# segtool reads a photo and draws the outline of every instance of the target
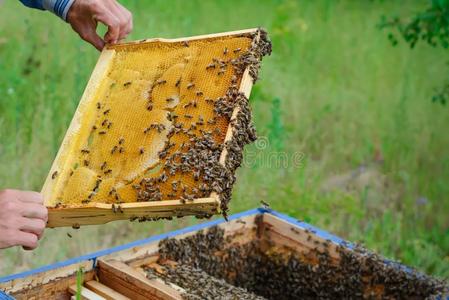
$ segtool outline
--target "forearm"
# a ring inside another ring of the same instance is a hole
[[[64,20],[67,20],[67,13],[72,5],[74,1],[75,0],[19,0],[26,6],[32,8],[43,10],[47,10],[52,12]]]

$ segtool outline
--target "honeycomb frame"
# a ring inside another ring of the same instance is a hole
[[[83,225],[103,224],[111,221],[142,218],[147,219],[155,219],[188,216],[186,215],[208,216],[220,213],[222,204],[219,193],[212,192],[209,197],[197,198],[191,201],[173,200],[121,203],[117,208],[117,204],[101,203],[97,202],[82,204],[58,206],[52,201],[55,190],[63,188],[63,183],[55,174],[64,172],[68,168],[66,158],[68,154],[75,149],[71,142],[83,120],[89,113],[86,108],[94,102],[96,92],[110,68],[117,48],[132,47],[136,45],[150,43],[175,43],[214,39],[228,37],[251,37],[258,33],[258,28],[251,29],[173,39],[166,39],[160,38],[148,39],[108,46],[103,50],[90,78],[71,123],[49,173],[42,190],[49,212],[49,219],[47,227],[59,227],[70,226],[77,227]],[[247,66],[242,75],[238,91],[248,99],[255,79],[251,74],[253,66]],[[241,108],[237,105],[233,111],[224,140],[224,144],[232,139],[234,128],[231,121],[235,120]],[[224,148],[220,156],[220,164],[224,166],[229,152]]]

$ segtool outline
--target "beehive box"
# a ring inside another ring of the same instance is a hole
[[[422,299],[427,298],[446,299],[449,292],[446,282],[433,278],[403,265],[389,260],[308,224],[268,209],[257,209],[230,216],[228,223],[223,220],[211,221],[147,239],[138,241],[23,273],[0,278],[0,289],[19,299],[69,299],[76,291],[76,273],[81,267],[83,271],[82,294],[85,299],[284,299]]]
[[[232,186],[235,180],[234,173],[242,160],[243,146],[256,138],[248,102],[252,85],[257,78],[260,61],[264,55],[271,53],[271,45],[264,30],[252,29],[240,31],[170,40],[162,39],[145,40],[109,46],[103,51],[97,64],[42,190],[49,210],[49,227],[100,224],[119,219],[148,220],[195,215],[199,217],[207,217],[220,212],[226,214]]]

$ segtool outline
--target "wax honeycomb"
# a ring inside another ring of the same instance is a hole
[[[231,67],[220,67],[220,62],[228,62],[238,58],[250,48],[252,41],[250,37],[241,36],[171,43],[155,42],[112,47],[116,52],[107,75],[102,80],[94,98],[89,103],[77,133],[73,136],[70,154],[66,159],[66,166],[58,176],[62,183],[48,202],[54,205],[73,205],[99,202],[106,203],[136,202],[142,179],[159,178],[164,171],[163,167],[166,159],[176,152],[188,151],[185,147],[192,135],[201,136],[202,132],[213,132],[214,141],[218,144],[223,143],[229,124],[229,119],[222,116],[217,116],[214,110],[214,104],[220,97],[224,97],[232,84],[239,85],[243,75]],[[158,184],[161,196],[158,200],[180,199],[183,189],[173,190],[173,181],[182,182],[184,189],[198,189],[203,181],[194,178],[193,172],[177,172]],[[169,134],[176,122],[183,128],[191,128],[189,134]],[[164,158],[160,154],[167,145],[171,145]],[[174,122],[173,116],[177,116]]]

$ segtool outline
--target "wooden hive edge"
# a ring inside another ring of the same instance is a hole
[[[117,49],[122,48],[128,46],[144,44],[149,43],[159,42],[166,43],[175,43],[193,41],[199,40],[216,39],[225,37],[240,36],[248,36],[257,32],[259,28],[252,28],[248,29],[224,32],[209,34],[199,35],[187,37],[175,38],[171,39],[163,38],[157,38],[143,39],[134,41],[124,42],[118,43],[114,45],[107,45],[107,49]]]
[[[66,208],[49,208],[49,220],[46,226],[52,228],[57,227],[74,226],[104,224],[112,221],[132,219],[137,219],[141,217],[153,218],[166,217],[177,217],[191,215],[196,215],[215,214],[219,205],[216,198],[202,198],[191,201],[187,201],[184,203],[179,200],[172,200],[148,202],[140,202],[117,204],[93,203],[85,205],[73,206]]]

